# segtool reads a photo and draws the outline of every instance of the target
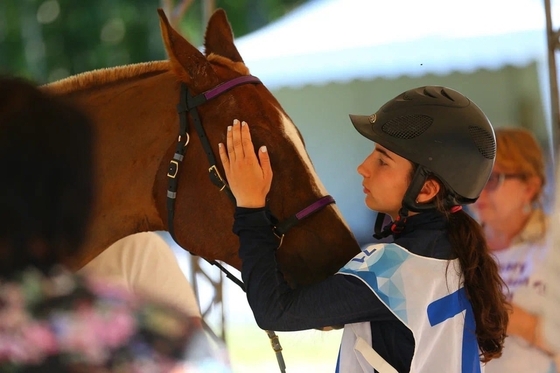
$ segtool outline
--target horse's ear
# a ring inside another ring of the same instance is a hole
[[[205,43],[204,43],[206,57],[212,53],[225,57],[235,62],[243,62],[243,60],[234,44],[234,39],[232,29],[225,12],[223,9],[217,9],[210,18],[205,33]]]
[[[164,43],[173,71],[183,81],[192,87],[200,86],[201,89],[205,89],[209,86],[213,86],[218,84],[218,80],[211,66],[205,56],[195,47],[176,31],[172,28],[163,10],[164,9],[158,8],[158,12],[160,19],[160,26]]]

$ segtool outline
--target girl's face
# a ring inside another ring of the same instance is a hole
[[[364,188],[365,198],[365,203],[370,209],[390,215],[394,220],[398,216],[398,212],[402,205],[402,200],[410,182],[410,174],[412,170],[412,165],[410,161],[392,152],[377,143],[373,152],[358,166],[357,171],[363,178],[362,184]]]

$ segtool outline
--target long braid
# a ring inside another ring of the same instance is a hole
[[[500,276],[497,264],[491,255],[483,232],[480,224],[458,206],[450,206],[448,202],[453,200],[446,189],[437,178],[430,176],[440,184],[440,191],[435,198],[436,209],[445,215],[448,223],[449,240],[461,266],[465,290],[472,307],[476,324],[476,335],[481,355],[481,361],[486,362],[501,356],[504,344],[511,307],[506,298],[505,291],[506,285]],[[384,238],[404,228],[409,211],[403,207],[399,212],[398,219],[383,230]],[[408,178],[412,180],[418,167],[417,164],[412,163],[412,168]]]
[[[481,361],[486,362],[501,356],[508,323],[510,306],[506,299],[504,290],[506,286],[499,274],[497,263],[491,255],[481,227],[475,220],[464,211],[450,212],[448,208],[443,209],[443,198],[438,198],[438,210],[442,211],[448,219],[449,235],[450,242],[461,265],[465,289],[472,306],[476,323],[476,334],[479,347],[481,351]]]

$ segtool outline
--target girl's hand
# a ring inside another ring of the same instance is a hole
[[[226,146],[222,143],[219,144],[219,152],[229,186],[237,201],[237,206],[242,207],[256,208],[265,206],[266,197],[270,189],[273,175],[266,146],[261,146],[258,151],[258,160],[255,153],[248,125],[244,121],[240,123],[239,120],[235,119],[232,126],[228,127]]]

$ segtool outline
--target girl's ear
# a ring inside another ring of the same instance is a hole
[[[425,182],[422,188],[417,197],[417,203],[423,203],[431,201],[435,196],[439,193],[441,186],[435,179],[429,179],[425,181]]]

